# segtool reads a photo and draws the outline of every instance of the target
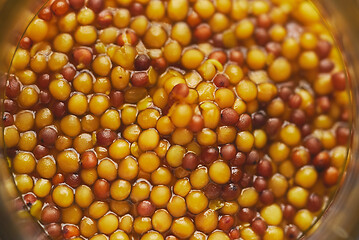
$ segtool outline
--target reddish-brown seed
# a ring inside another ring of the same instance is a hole
[[[84,152],[81,156],[81,164],[84,169],[88,169],[96,167],[98,162],[97,158],[95,153],[91,151],[86,151],[88,152]]]
[[[290,96],[294,93],[293,92],[289,87],[281,87],[279,90],[278,94],[280,98],[284,101],[288,101]]]
[[[317,42],[316,50],[315,48],[316,52],[316,53],[320,59],[322,59],[328,57],[332,48],[332,44],[325,40],[322,40],[322,39]]]
[[[255,211],[249,208],[241,208],[238,213],[238,217],[242,222],[246,222],[248,223],[252,222],[253,219],[256,215]]]
[[[261,112],[257,112],[252,114],[252,123],[253,127],[257,129],[262,127],[266,124],[267,120],[267,118],[265,114],[266,113]]]
[[[30,49],[33,43],[31,39],[28,37],[23,37],[20,42],[20,47],[24,49]]]
[[[38,145],[34,148],[33,153],[36,159],[40,159],[45,156],[49,154],[49,149],[44,146],[40,145]]]
[[[261,236],[264,235],[265,232],[267,228],[267,224],[261,219],[258,218],[256,219],[252,222],[251,226],[254,232]]]
[[[79,10],[80,9],[84,6],[85,2],[85,0],[69,0],[69,3],[71,7],[75,10]]]
[[[301,134],[303,138],[304,138],[310,134],[311,134],[311,126],[308,124],[304,124],[301,129]]]
[[[61,16],[67,13],[69,9],[69,5],[66,0],[55,0],[51,5],[51,9],[53,13],[57,16]]]
[[[31,207],[33,203],[37,200],[37,197],[32,193],[27,193],[24,197],[23,199],[25,204],[30,207]]]
[[[52,179],[52,184],[56,186],[57,185],[63,183],[64,183],[65,179],[64,175],[61,173],[57,173]]]
[[[237,152],[235,156],[236,157],[230,160],[231,166],[239,167],[243,165],[246,161],[246,156],[245,154],[241,152]]]
[[[56,223],[51,223],[53,224],[46,225],[45,228],[46,231],[51,238],[56,239],[61,236],[61,228],[60,224]]]
[[[43,224],[56,223],[60,221],[61,214],[60,213],[59,209],[54,206],[47,206],[42,210],[41,215],[41,221]]]
[[[249,152],[246,159],[246,164],[249,165],[255,165],[259,162],[260,158],[259,154],[257,150],[253,150]]]
[[[218,159],[219,155],[219,152],[217,147],[206,147],[202,149],[201,155],[201,159],[205,164],[209,164],[213,162]]]
[[[124,102],[124,93],[120,91],[111,91],[110,96],[109,94],[110,98],[110,102],[113,107],[117,108],[121,106]]]
[[[250,129],[252,126],[252,119],[248,114],[244,113],[239,116],[239,121],[238,119],[237,127],[239,131],[245,131],[250,130]]]
[[[257,26],[261,28],[266,28],[266,29],[270,27],[271,25],[271,19],[268,14],[262,14],[257,17]]]
[[[6,96],[9,98],[15,98],[19,95],[20,91],[20,83],[14,76],[10,76],[7,82],[6,87]]]
[[[110,145],[116,138],[117,136],[115,132],[109,129],[101,129],[103,130],[99,130],[96,135],[97,139],[97,144],[101,146],[106,147]]]
[[[44,104],[48,104],[51,100],[52,99],[51,94],[49,91],[44,90],[40,92],[39,97],[40,103]]]
[[[151,64],[155,69],[161,72],[165,70],[167,67],[167,62],[165,58],[163,57],[158,57],[160,58],[152,59]]]
[[[223,35],[220,33],[216,33],[218,34],[213,35],[212,39],[213,43],[214,46],[218,48],[222,48],[224,47],[223,40]]]
[[[264,128],[268,136],[271,137],[275,136],[278,132],[281,127],[282,123],[282,121],[278,118],[269,118],[266,123],[265,128]]]
[[[149,78],[147,72],[135,72],[131,77],[131,82],[133,86],[138,87],[144,87],[148,84],[149,80]]]
[[[221,151],[221,155],[223,160],[228,161],[235,158],[237,152],[236,150],[236,146],[235,148],[234,144],[227,144],[223,146],[222,145]]]
[[[17,111],[17,107],[18,108],[16,103],[14,103],[16,102],[10,99],[4,99],[4,110],[12,114],[13,114]]]
[[[276,57],[280,56],[281,52],[281,45],[279,43],[275,42],[271,42],[267,43],[265,47],[267,51],[267,52],[272,54]]]
[[[134,65],[136,70],[139,71],[147,70],[150,66],[151,62],[151,59],[145,54],[139,54],[136,58],[134,62]]]
[[[50,21],[52,18],[52,12],[49,6],[46,6],[48,7],[43,7],[45,8],[41,9],[38,15],[38,17],[46,21]]]
[[[330,156],[328,152],[324,151],[323,151],[319,153],[314,157],[313,162],[314,167],[319,171],[321,171],[329,167],[330,163]]]
[[[204,192],[207,197],[207,198],[211,199],[215,199],[219,197],[220,196],[222,191],[222,187],[219,185],[211,182],[204,188]]]
[[[66,106],[64,102],[57,101],[59,102],[55,102],[52,106],[52,109],[51,109],[56,118],[61,118],[65,115],[66,111]]]
[[[244,58],[243,53],[239,50],[235,50],[235,49],[230,51],[230,55],[229,57],[230,61],[237,63],[240,66],[242,66],[244,62]]]
[[[332,81],[333,86],[336,90],[341,91],[345,90],[346,88],[346,76],[344,72],[342,71],[333,74],[331,79]]]
[[[194,11],[193,11],[188,15],[187,20],[187,22],[189,26],[193,28],[194,27],[195,27],[202,22],[202,21],[199,15]]]
[[[88,7],[94,11],[95,13],[99,13],[103,9],[105,5],[104,0],[88,0],[87,3],[87,7]]]
[[[253,183],[253,187],[255,188],[257,192],[261,192],[267,188],[267,182],[263,177],[260,176],[256,177],[256,178]]]
[[[298,94],[293,94],[289,97],[289,101],[288,103],[289,107],[295,109],[300,107],[302,100],[301,96]]]
[[[259,45],[263,46],[267,44],[270,40],[270,37],[266,29],[262,28],[256,28],[254,32],[254,37],[256,41],[258,44]]]
[[[226,215],[222,216],[219,220],[218,224],[218,228],[226,232],[228,232],[232,227],[234,223],[234,218],[232,216],[228,215]]]
[[[251,186],[253,182],[253,176],[248,173],[244,172],[242,175],[242,179],[240,181],[240,185],[244,188]]]
[[[48,74],[40,74],[42,75],[38,76],[37,80],[37,84],[40,89],[47,89],[50,83],[50,75]]]
[[[69,239],[80,236],[80,232],[77,226],[73,225],[65,225],[64,227],[63,225],[62,233],[63,231],[63,236],[65,239]]]
[[[260,194],[259,198],[261,202],[265,205],[269,205],[273,203],[274,203],[274,195],[272,191],[267,189],[263,190]]]
[[[137,206],[137,213],[141,216],[145,217],[149,217],[152,216],[155,210],[156,209],[154,204],[151,202],[147,200],[143,200],[145,201],[141,201]]]
[[[346,145],[348,142],[350,135],[350,129],[348,127],[340,126],[336,129],[336,134],[337,144],[342,145]]]
[[[213,83],[219,88],[225,87],[223,88],[225,88],[229,87],[230,83],[230,82],[227,76],[223,74],[217,74],[213,80]]]
[[[221,115],[221,121],[224,125],[233,126],[237,123],[239,119],[239,115],[234,109],[230,108],[226,108],[222,110]]]
[[[81,179],[80,175],[75,173],[70,173],[72,174],[68,174],[65,178],[65,180],[66,184],[67,184],[73,188],[76,188],[81,185]]]
[[[329,111],[331,106],[331,104],[330,100],[328,96],[322,96],[318,98],[317,97],[316,101],[318,108],[319,106],[320,111],[325,113]]]
[[[203,129],[204,125],[204,120],[202,116],[200,115],[193,115],[193,116],[190,122],[188,127],[191,131],[197,133],[195,132],[199,132]]]
[[[240,233],[238,229],[234,228],[230,230],[229,235],[230,239],[234,240],[235,239],[239,239],[240,237]]]
[[[211,29],[209,25],[205,23],[198,25],[194,30],[193,35],[194,33],[194,37],[197,41],[198,42],[204,42],[208,40],[211,37],[212,33]]]
[[[131,16],[136,16],[143,15],[145,11],[145,10],[144,6],[140,3],[135,2],[133,3],[129,6],[129,9]]]
[[[183,159],[182,166],[185,169],[191,171],[189,170],[194,170],[198,166],[199,162],[198,156],[195,154],[191,152],[187,152]]]
[[[243,175],[243,174],[240,168],[234,167],[232,167],[231,170],[231,179],[230,177],[231,182],[235,183],[239,183]]]
[[[335,65],[331,59],[327,58],[324,59],[319,62],[319,64],[318,68],[321,73],[328,73],[332,71],[334,69]]]
[[[64,67],[61,72],[62,76],[63,74],[64,79],[66,79],[68,81],[72,81],[74,78],[76,74],[76,70],[74,66],[73,65],[69,65],[65,67]]]
[[[304,140],[304,146],[309,150],[310,154],[315,155],[319,153],[322,149],[322,145],[320,140],[314,137],[308,137],[308,138]]]
[[[222,191],[221,197],[226,201],[230,201],[234,200],[238,198],[241,192],[241,189],[239,185],[235,183],[231,183],[224,185]]]
[[[296,148],[298,149],[293,149],[291,156],[292,163],[293,163],[295,167],[299,168],[303,166],[308,164],[310,160],[310,155],[307,149],[303,148]]]
[[[179,83],[181,84],[177,84],[171,91],[169,95],[170,98],[176,100],[181,100],[187,97],[189,93],[189,89],[187,85],[183,83]]]
[[[296,213],[296,211],[295,207],[289,204],[288,204],[283,207],[283,216],[287,221],[291,221],[294,217]]]
[[[300,127],[301,126],[303,126],[306,122],[306,115],[304,111],[300,109],[294,109],[291,113],[290,117],[290,121],[296,125]]]
[[[270,177],[272,174],[272,165],[270,161],[263,159],[258,163],[257,168],[257,174],[260,176],[266,177]]]
[[[39,143],[45,146],[52,146],[55,144],[57,137],[57,132],[54,128],[50,127],[45,127],[40,130],[38,135]]]
[[[312,193],[308,198],[307,205],[307,209],[312,212],[316,212],[320,210],[322,207],[323,201],[321,197],[317,194],[316,193]]]
[[[81,65],[88,66],[91,64],[93,56],[92,52],[87,48],[81,47],[74,49],[73,54],[74,62],[76,66]]]
[[[104,179],[97,179],[93,186],[93,191],[96,197],[103,200],[103,199],[107,199],[110,195],[110,185],[108,181]]]
[[[224,64],[228,61],[226,53],[223,51],[217,50],[219,51],[215,51],[210,54],[208,58],[210,59],[214,59],[218,61],[223,65],[226,65]]]
[[[111,11],[107,10],[103,10],[98,14],[97,18],[97,22],[98,24],[101,28],[105,28],[111,25],[113,19],[113,15],[112,15]]]
[[[14,119],[13,115],[8,112],[5,112],[3,116],[3,123],[4,127],[10,126],[14,124]]]
[[[323,178],[325,185],[329,187],[334,185],[337,184],[339,177],[339,170],[336,168],[332,166],[330,166],[324,171]]]
[[[289,225],[288,229],[287,227],[285,233],[285,234],[288,239],[289,240],[294,240],[298,239],[298,238],[300,234],[300,230],[294,225]]]

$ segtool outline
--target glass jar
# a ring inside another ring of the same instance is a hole
[[[359,235],[359,230],[357,226],[359,222],[359,163],[358,159],[359,134],[358,130],[359,124],[358,112],[359,96],[359,87],[357,79],[359,79],[359,48],[357,43],[359,38],[359,23],[358,19],[359,13],[359,0],[346,0],[342,1],[330,0],[323,1],[319,0],[313,0],[314,4],[318,7],[333,34],[342,53],[349,77],[349,86],[352,96],[352,139],[347,163],[347,167],[337,193],[331,204],[321,220],[318,229],[308,236],[307,239],[326,239],[345,240],[357,239]]]
[[[359,235],[359,229],[357,225],[359,221],[359,163],[357,159],[359,154],[359,114],[357,108],[359,104],[359,87],[357,79],[359,79],[359,48],[358,44],[359,38],[359,0],[313,0],[333,34],[342,53],[347,68],[351,93],[353,121],[352,126],[352,137],[346,170],[334,199],[317,224],[303,239],[310,239],[345,240],[356,239]],[[0,148],[0,238],[5,240],[22,240],[33,239],[39,240],[47,238],[39,224],[25,210],[23,201],[19,197],[11,175],[8,169],[8,161],[2,153],[4,149],[1,143]],[[26,29],[26,25],[47,0],[0,0],[0,71],[1,77],[7,72],[8,64],[8,51],[10,43],[14,43],[15,39]],[[0,81],[0,93],[3,97],[6,77],[2,77]]]

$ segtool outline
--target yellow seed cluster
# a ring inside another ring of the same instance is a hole
[[[328,204],[328,199],[344,167],[350,133],[349,123],[349,95],[346,88],[346,77],[332,39],[320,21],[317,11],[307,1],[221,0],[56,0],[45,6],[30,24],[14,55],[6,88],[4,122],[4,140],[17,187],[30,209],[30,213],[41,222],[49,235],[55,239],[127,240],[132,239],[150,240],[205,239],[211,240],[250,239],[278,240],[295,238],[308,229]]]

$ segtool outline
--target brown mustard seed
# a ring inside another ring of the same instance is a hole
[[[84,6],[85,2],[85,0],[69,0],[69,3],[71,7],[75,10],[79,10]]]
[[[104,129],[99,131],[98,131],[96,135],[98,145],[106,147],[110,145],[116,138],[117,137],[115,132],[114,132],[109,129]]]
[[[95,13],[99,13],[104,7],[105,5],[105,1],[103,0],[88,0],[87,3],[87,7],[88,7],[94,11]]]
[[[55,0],[51,5],[51,9],[53,13],[57,16],[61,16],[66,14],[67,13],[69,9],[69,5],[66,0]]]

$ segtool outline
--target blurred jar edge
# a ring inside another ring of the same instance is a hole
[[[48,239],[41,227],[32,217],[28,212],[22,200],[19,196],[15,185],[12,176],[9,171],[7,159],[4,158],[3,151],[4,151],[2,143],[0,146],[0,235],[3,240],[39,240]],[[9,65],[8,59],[9,50],[13,49],[13,46],[19,39],[34,15],[47,0],[0,0],[0,87],[0,95],[2,100],[4,96],[4,88],[6,80],[6,75]],[[0,124],[0,137],[3,138],[3,129]],[[1,101],[0,108],[1,114],[3,111],[3,101]]]
[[[359,25],[359,0],[312,0],[317,7],[328,24],[342,52],[350,78],[349,83],[352,94],[352,102],[354,102],[352,109],[353,119],[352,127],[353,135],[348,158],[349,158],[347,169],[342,180],[338,191],[328,209],[318,223],[303,239],[313,240],[317,239],[338,240],[355,240],[359,234],[359,230],[356,226],[359,222],[359,159],[359,134],[358,130],[359,122],[359,114],[356,107],[359,103],[359,83],[355,80],[359,78]],[[8,169],[7,161],[2,154],[3,150],[0,145],[0,236],[7,240],[35,240],[47,239],[41,228],[26,211],[24,204],[18,194],[11,175]],[[4,86],[8,66],[7,59],[8,51],[19,38],[34,15],[47,0],[0,0],[0,77],[0,95],[3,100]],[[1,128],[1,139],[2,137],[2,126]]]
[[[359,103],[359,44],[359,0],[312,0],[319,10],[322,16],[327,23],[342,53],[349,77],[349,87],[351,91],[352,113],[352,138],[348,158],[346,171],[342,179],[338,190],[333,200],[325,213],[318,223],[320,225],[312,227],[314,231],[310,231],[304,239],[313,240],[317,239],[342,240],[354,240],[359,238],[359,231],[358,227],[359,219],[359,148],[359,113],[358,109]]]

